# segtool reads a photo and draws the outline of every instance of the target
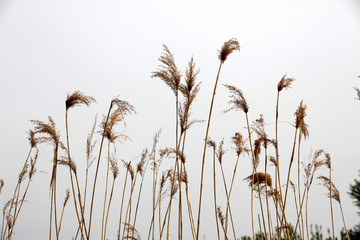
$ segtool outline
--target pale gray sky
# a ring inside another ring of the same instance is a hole
[[[303,146],[302,159],[306,161],[311,149],[323,148],[331,154],[334,168],[333,179],[340,191],[349,228],[359,222],[357,211],[347,193],[350,185],[359,174],[360,101],[355,100],[354,86],[360,87],[360,18],[360,2],[356,0],[256,1],[173,1],[65,0],[59,1],[37,0],[0,0],[0,133],[0,178],[6,181],[0,199],[1,207],[10,198],[18,175],[28,150],[26,131],[33,126],[27,121],[34,119],[45,121],[51,114],[65,141],[64,104],[67,93],[79,90],[96,98],[98,103],[90,108],[74,108],[70,113],[72,151],[79,168],[83,172],[85,141],[96,113],[104,114],[112,98],[118,95],[134,105],[139,114],[128,117],[126,132],[133,140],[117,147],[117,156],[126,160],[135,159],[145,147],[151,147],[152,137],[158,129],[162,128],[160,147],[172,146],[174,137],[174,98],[172,92],[160,80],[149,77],[159,63],[157,59],[162,52],[162,44],[167,44],[182,72],[192,55],[200,71],[198,81],[202,82],[200,93],[193,109],[195,119],[206,119],[218,65],[217,52],[225,41],[237,37],[242,50],[231,55],[223,66],[220,82],[234,85],[242,89],[250,106],[250,121],[254,121],[262,113],[269,126],[269,136],[274,137],[276,85],[284,74],[297,79],[292,88],[281,93],[280,108],[280,152],[286,170],[293,136],[293,128],[285,122],[293,122],[293,114],[302,98],[308,107],[307,121],[309,125],[310,137]],[[38,169],[16,228],[16,239],[45,239],[48,235],[49,193],[51,146],[41,146]],[[225,138],[227,174],[231,174],[235,158],[231,150],[230,138],[237,130],[246,135],[243,113],[238,112],[220,113],[227,108],[228,92],[219,84],[210,135],[216,142]],[[251,173],[250,160],[244,157],[238,171],[237,186],[231,200],[239,236],[251,233],[250,192],[242,179]],[[189,134],[187,158],[193,208],[196,213],[202,148],[206,124],[194,125]],[[310,199],[310,222],[324,225],[324,235],[331,224],[326,190],[314,183]],[[202,231],[209,240],[216,231],[212,208],[211,163],[212,156],[210,150],[207,155],[207,163]],[[137,225],[142,237],[146,238],[151,216],[150,189],[143,194],[143,220]],[[69,205],[65,213],[66,222],[63,227],[63,239],[69,239],[73,234],[73,206]],[[113,204],[114,212],[108,234],[110,240],[114,238],[118,220],[119,194]],[[59,173],[60,185],[58,195],[61,200],[69,181],[68,172],[62,168]],[[339,209],[335,207],[337,234],[342,226]],[[101,207],[103,189],[99,188],[97,202]],[[99,213],[94,220],[100,222],[101,218]],[[146,180],[150,181],[151,177],[148,172]],[[166,162],[164,169],[171,164]]]

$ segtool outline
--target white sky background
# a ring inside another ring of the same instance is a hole
[[[64,112],[66,94],[78,90],[96,98],[98,103],[90,108],[75,108],[70,110],[70,135],[73,156],[78,165],[79,171],[84,172],[84,152],[86,137],[91,128],[95,114],[104,115],[112,98],[118,96],[134,105],[138,113],[128,118],[126,132],[133,141],[117,145],[118,158],[137,161],[142,149],[152,145],[152,137],[158,129],[162,128],[160,147],[174,145],[174,95],[162,81],[149,77],[159,63],[157,59],[162,51],[162,44],[166,44],[174,55],[179,68],[183,71],[192,55],[200,71],[201,90],[193,109],[193,118],[206,119],[219,62],[217,54],[223,43],[231,38],[238,38],[242,49],[229,56],[222,69],[219,83],[228,83],[239,87],[244,93],[250,106],[250,121],[254,121],[262,113],[269,126],[268,135],[274,139],[276,85],[284,74],[297,79],[292,88],[281,93],[280,104],[280,147],[284,182],[294,131],[287,122],[294,122],[293,114],[302,98],[308,107],[306,120],[309,125],[310,137],[303,146],[302,160],[306,160],[311,149],[323,148],[331,154],[334,168],[333,179],[340,191],[349,229],[359,222],[357,211],[347,193],[354,178],[358,178],[359,161],[360,101],[355,100],[354,86],[360,87],[360,17],[360,2],[354,0],[300,1],[98,1],[0,0],[0,167],[0,178],[6,181],[0,197],[1,207],[10,197],[29,148],[26,132],[33,126],[27,121],[34,119],[46,121],[48,115],[53,116],[65,142]],[[16,228],[16,239],[44,239],[48,236],[49,186],[51,171],[51,146],[40,146],[38,169]],[[228,107],[228,92],[219,84],[212,122],[210,136],[218,142],[224,137],[227,150],[225,168],[230,179],[235,157],[230,145],[231,137],[237,130],[246,135],[244,117],[241,112],[219,114]],[[250,158],[242,158],[232,201],[238,237],[251,234],[250,192],[243,178],[251,174]],[[197,214],[201,158],[206,124],[199,124],[190,129],[187,155],[193,210]],[[212,153],[208,150],[201,232],[211,239],[216,230],[213,215],[212,180]],[[315,183],[310,194],[310,223],[322,224],[325,234],[330,225],[329,201],[326,197],[326,190]],[[150,186],[143,192],[142,219],[136,226],[145,240],[151,217]],[[68,205],[62,232],[63,239],[70,239],[74,232],[73,205]],[[114,212],[108,232],[109,240],[114,238],[118,222],[118,208],[120,195],[115,195],[112,207]],[[69,179],[68,172],[62,167],[59,174],[58,200],[61,204]],[[337,235],[343,225],[337,205],[335,209]],[[98,187],[96,202],[100,210],[103,200],[103,188]],[[94,226],[100,225],[101,213],[94,220]],[[162,169],[172,166],[172,162],[167,161]],[[145,180],[152,181],[148,171]],[[92,235],[97,239],[98,227]],[[223,189],[219,178],[218,189]],[[320,174],[328,174],[323,169]]]

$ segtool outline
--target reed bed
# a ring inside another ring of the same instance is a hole
[[[83,106],[90,107],[97,102],[94,98],[78,91],[68,94],[65,101],[65,134],[66,138],[64,143],[52,117],[48,117],[48,122],[32,120],[33,127],[28,133],[30,147],[11,197],[3,207],[1,235],[1,240],[15,238],[18,220],[29,190],[36,191],[36,186],[30,186],[37,169],[37,162],[40,144],[47,143],[52,147],[52,167],[49,182],[49,220],[46,228],[40,231],[48,231],[49,239],[62,239],[62,224],[66,221],[76,222],[72,233],[73,239],[184,239],[188,236],[195,240],[199,240],[206,230],[202,223],[204,216],[212,218],[217,235],[211,239],[237,239],[247,231],[242,228],[241,221],[251,221],[252,239],[310,239],[309,210],[311,195],[311,187],[316,182],[324,186],[329,199],[328,213],[332,223],[331,236],[335,240],[334,206],[333,199],[339,204],[344,227],[349,239],[339,192],[333,182],[332,166],[330,154],[321,148],[311,154],[307,161],[302,160],[303,147],[302,143],[310,137],[306,118],[307,105],[300,99],[298,109],[294,109],[294,119],[290,121],[294,131],[289,133],[293,139],[290,143],[285,143],[279,136],[281,108],[280,96],[293,85],[296,79],[285,75],[281,77],[274,91],[276,98],[275,119],[270,120],[275,124],[266,124],[263,114],[251,121],[249,114],[252,110],[242,90],[236,86],[222,83],[221,74],[222,67],[232,54],[240,50],[240,45],[237,39],[229,39],[220,49],[218,53],[219,65],[211,98],[204,136],[199,136],[197,140],[203,146],[202,159],[191,159],[202,164],[198,172],[201,182],[195,182],[196,177],[187,173],[192,163],[187,161],[191,152],[187,150],[187,138],[191,129],[204,121],[192,119],[193,105],[200,90],[199,73],[193,57],[190,59],[183,74],[176,64],[175,57],[165,44],[159,59],[160,65],[150,76],[163,81],[170,89],[174,96],[175,115],[171,117],[174,123],[175,139],[165,147],[159,147],[159,140],[164,133],[160,130],[154,134],[152,146],[146,148],[135,159],[125,160],[118,157],[118,146],[131,138],[125,134],[127,116],[136,113],[135,107],[130,103],[118,97],[111,100],[107,113],[98,125],[97,116],[86,141],[86,170],[77,170],[77,162],[72,159],[71,150],[76,147],[71,144],[71,138],[74,133],[70,131],[68,118],[73,108]],[[236,131],[231,139],[222,139],[222,136],[210,136],[211,121],[218,87],[222,87],[229,92],[229,108],[221,110],[229,115],[231,111],[241,111],[233,116],[245,123],[245,130],[240,124],[233,129],[242,129],[243,132]],[[63,194],[63,189],[57,188],[59,166],[68,173],[69,178],[63,202],[59,199],[59,194]],[[233,207],[239,201],[239,197],[251,199],[249,214],[245,216],[238,214]],[[226,142],[231,142],[236,158],[230,170],[225,168],[224,161],[228,161],[226,157]],[[205,199],[213,205],[212,211],[203,212],[203,193],[205,188],[212,191],[213,199]],[[250,190],[234,197],[232,193],[238,184],[247,184]],[[240,161],[248,161],[251,167],[246,175],[240,176],[237,170],[245,165]],[[289,155],[279,153],[283,146],[292,146]],[[212,179],[204,180],[204,171],[212,172]],[[112,225],[109,221],[109,215],[116,216],[117,223]],[[66,219],[66,211],[73,211],[74,219]],[[4,190],[5,180],[0,179],[0,195]],[[151,216],[144,216],[145,209],[151,205]],[[140,224],[146,228],[147,232],[141,232],[137,229]],[[100,233],[94,231],[93,225],[101,226]],[[212,169],[204,169],[210,160]],[[360,90],[356,88],[358,100],[360,98]],[[104,174],[99,174],[100,169],[105,169]],[[112,211],[114,204],[119,211]],[[146,175],[152,180],[144,181]],[[281,165],[288,168],[279,170]],[[295,208],[289,209],[290,202]],[[145,204],[144,199],[152,204]],[[172,163],[163,165],[164,161]],[[214,139],[221,139],[218,143]]]

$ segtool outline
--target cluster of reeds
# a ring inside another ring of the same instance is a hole
[[[190,177],[187,171],[188,165],[186,159],[186,137],[191,126],[200,121],[191,118],[194,102],[200,89],[200,84],[197,80],[199,72],[192,57],[183,75],[176,65],[174,56],[165,44],[159,58],[160,64],[151,76],[159,79],[169,86],[175,97],[175,140],[167,148],[157,149],[161,130],[155,134],[151,149],[144,148],[137,163],[117,159],[115,144],[130,139],[118,129],[128,115],[136,113],[135,108],[128,102],[115,97],[110,103],[108,111],[98,126],[97,118],[87,138],[86,157],[87,164],[84,176],[79,176],[76,163],[72,158],[68,117],[72,108],[83,105],[89,106],[96,102],[94,98],[77,91],[67,96],[65,103],[66,145],[60,139],[60,134],[53,119],[49,117],[47,122],[36,120],[31,121],[35,127],[29,131],[30,150],[21,171],[12,198],[4,205],[1,239],[12,239],[16,222],[18,218],[35,171],[39,152],[37,144],[50,143],[53,149],[53,161],[50,184],[49,239],[60,239],[64,210],[71,196],[77,224],[73,234],[74,239],[107,239],[112,203],[118,204],[120,211],[118,215],[119,220],[116,231],[117,239],[141,239],[136,227],[141,206],[140,202],[146,170],[150,168],[151,182],[148,186],[152,188],[152,196],[147,196],[152,202],[152,214],[148,232],[142,236],[148,239],[174,239],[170,226],[177,226],[177,239],[184,239],[184,232],[189,232],[194,240],[200,239],[203,187],[213,188],[214,216],[218,239],[237,239],[242,230],[234,222],[241,217],[232,210],[232,195],[236,178],[240,178],[247,182],[250,189],[252,233],[255,240],[256,215],[262,239],[309,239],[309,209],[310,187],[317,178],[328,189],[328,193],[332,224],[332,235],[335,240],[334,225],[333,200],[339,203],[344,225],[346,229],[339,193],[332,180],[332,168],[330,154],[321,149],[312,154],[309,162],[301,162],[302,142],[309,137],[308,126],[305,121],[307,107],[302,100],[294,114],[292,147],[290,155],[280,159],[279,149],[283,146],[279,140],[280,93],[291,87],[295,79],[284,75],[277,85],[275,128],[274,138],[270,138],[263,114],[251,123],[249,116],[250,108],[242,91],[235,86],[223,84],[230,94],[229,107],[224,112],[238,110],[244,113],[246,133],[236,132],[231,139],[237,157],[229,180],[225,174],[223,163],[225,152],[224,139],[217,143],[209,138],[213,109],[222,66],[232,52],[241,50],[237,39],[231,39],[223,44],[218,54],[219,66],[210,104],[205,137],[198,140],[204,143],[200,173],[199,194],[189,192]],[[57,193],[58,165],[64,166],[69,172],[69,188],[66,192],[60,214]],[[213,156],[212,172],[213,177],[212,186],[204,184],[205,161],[208,147],[212,148]],[[95,200],[102,206],[101,227],[101,236],[92,236]],[[249,158],[252,167],[248,176],[236,176],[240,157]],[[219,205],[216,171],[220,171],[226,202],[224,207]],[[100,164],[106,164],[104,193],[97,191]],[[290,194],[289,188],[293,190],[296,218],[288,214]],[[122,185],[116,181],[120,171],[119,160],[125,171]],[[328,176],[315,177],[319,168],[327,168],[329,172]],[[173,161],[173,167],[164,169],[161,164],[165,158]],[[121,199],[113,199],[114,191],[120,191]],[[94,176],[89,176],[89,170],[94,162]],[[291,176],[292,168],[297,168],[297,176]],[[198,203],[191,202],[190,195],[195,195]],[[287,171],[280,170],[280,166],[288,165]],[[0,179],[0,194],[5,182]],[[255,206],[258,202],[260,211],[255,214]],[[197,204],[197,215],[194,214],[193,204]],[[100,136],[100,142],[94,139],[97,132]],[[273,173],[268,169],[271,163],[274,167]],[[355,87],[359,100],[360,90]],[[99,149],[95,159],[95,152],[96,145]],[[107,144],[107,153],[103,154]]]

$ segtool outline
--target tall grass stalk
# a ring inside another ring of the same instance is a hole
[[[229,41],[225,42],[221,49],[218,57],[219,57],[220,62],[216,79],[213,91],[211,103],[208,117],[207,126],[204,142],[201,170],[200,190],[199,197],[198,218],[197,223],[197,232],[196,239],[199,240],[201,210],[202,202],[203,183],[204,171],[206,152],[207,143],[210,126],[211,119],[212,113],[215,97],[217,87],[219,79],[221,68],[223,64],[231,53],[236,50],[240,51],[240,46],[238,41],[235,39],[230,39]]]

